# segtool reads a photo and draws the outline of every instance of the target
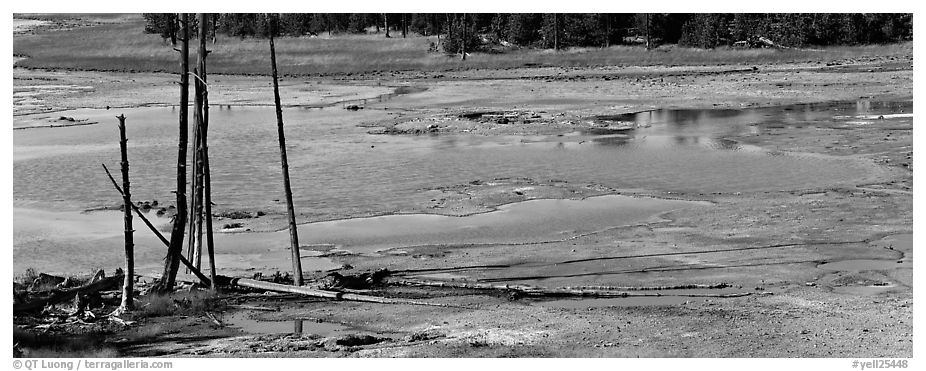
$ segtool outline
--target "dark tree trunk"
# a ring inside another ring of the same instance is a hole
[[[609,13],[605,13],[606,32],[605,33],[605,48],[610,47],[611,37],[611,14]]]
[[[456,14],[452,14],[448,13],[446,14],[448,29],[448,31],[445,42],[450,42],[454,36],[455,26],[457,25],[455,25],[457,18]]]
[[[176,38],[177,26],[177,16],[173,14],[168,18],[168,31],[172,46],[176,48],[177,36]]]
[[[387,13],[383,13],[384,25],[385,33],[385,37],[388,38],[390,37],[389,30],[388,15]]]
[[[407,37],[407,22],[406,13],[402,13],[401,17],[402,37],[405,38]]]
[[[294,286],[301,286],[303,283],[303,279],[298,239],[297,226],[295,220],[295,214],[292,197],[285,141],[284,127],[278,83],[278,78],[273,35],[275,30],[271,30],[269,39],[270,43],[272,73],[274,92],[274,99],[277,119],[282,171],[284,183],[284,190],[286,198],[291,244],[292,261],[294,274]]]
[[[465,60],[466,58],[466,29],[467,31],[466,22],[466,14],[464,13],[462,14],[461,31],[461,35],[462,35],[460,40],[461,46],[461,60]]]
[[[165,293],[171,291],[174,286],[181,256],[183,252],[183,244],[187,210],[185,189],[186,185],[186,162],[188,123],[188,80],[189,42],[188,15],[185,13],[181,15],[182,32],[180,54],[180,101],[178,153],[177,170],[176,199],[177,211],[173,223],[170,242],[161,279],[154,288],[154,292]]]
[[[129,311],[134,309],[133,297],[134,295],[134,246],[133,235],[134,231],[132,223],[132,204],[130,192],[129,169],[129,165],[127,153],[127,141],[124,114],[116,117],[119,121],[120,140],[121,168],[123,181],[124,221],[125,256],[126,260],[126,265],[121,304],[119,308],[120,311]]]
[[[205,233],[207,253],[209,259],[211,279],[211,288],[216,289],[216,268],[214,254],[211,199],[211,181],[209,163],[207,139],[209,118],[208,111],[208,91],[206,67],[206,58],[209,53],[206,49],[206,36],[207,32],[206,21],[206,14],[200,12],[200,42],[198,52],[199,56],[198,60],[199,64],[200,78],[199,84],[200,88],[198,92],[201,116],[200,125],[200,153],[202,164],[202,182],[201,187],[203,195],[202,199],[203,211],[201,218],[205,223]],[[197,269],[200,261],[196,261]]]
[[[646,40],[645,46],[648,51],[651,47],[650,34],[650,14],[646,12],[645,17],[645,26]]]

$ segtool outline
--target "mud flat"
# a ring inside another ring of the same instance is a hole
[[[293,141],[291,166],[304,177],[297,186],[307,264],[322,278],[330,269],[345,274],[387,267],[398,278],[462,283],[554,287],[617,287],[728,284],[721,291],[664,291],[662,297],[583,299],[513,297],[504,291],[393,286],[373,290],[380,294],[453,305],[436,307],[340,302],[251,294],[226,299],[236,305],[279,307],[275,313],[245,310],[221,327],[202,316],[150,318],[112,336],[132,338],[150,330],[144,344],[110,343],[120,355],[249,355],[342,357],[444,356],[912,357],[912,54],[856,58],[834,67],[814,62],[727,68],[718,66],[549,68],[453,71],[445,73],[395,73],[387,81],[375,76],[301,77],[283,84],[284,100],[311,108],[291,107]],[[45,263],[51,246],[75,252],[107,245],[117,266],[120,228],[113,212],[82,214],[81,210],[118,203],[96,168],[100,162],[114,163],[116,143],[108,124],[61,128],[32,128],[14,131],[14,271]],[[171,74],[14,70],[14,90],[23,96],[13,123],[21,128],[62,116],[100,121],[131,108],[129,134],[138,135],[132,157],[162,158],[173,134]],[[216,197],[221,212],[266,212],[218,235],[219,267],[243,274],[287,269],[280,197],[239,174],[274,179],[272,140],[234,158],[235,129],[215,125],[217,153],[225,143],[230,162],[215,164],[229,197]],[[241,118],[247,135],[261,137],[268,96],[252,88],[264,82],[257,76],[216,76],[215,114]],[[169,162],[147,161],[151,169],[139,171],[139,193],[166,201]],[[42,177],[69,158],[88,167],[79,176],[91,189]],[[161,247],[142,232],[137,233],[140,268],[157,268]],[[280,329],[260,332],[249,321],[273,321]],[[381,100],[400,86],[427,88]],[[356,103],[369,98],[360,110],[346,110],[339,102]],[[689,299],[685,294],[749,294]],[[39,228],[54,219],[58,230]]]

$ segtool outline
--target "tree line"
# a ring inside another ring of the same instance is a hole
[[[913,40],[912,13],[668,13],[546,13],[386,13],[289,13],[279,15],[279,34],[289,36],[309,36],[322,34],[379,33],[387,37],[406,37],[411,34],[438,36],[440,46],[445,52],[458,53],[463,46],[466,51],[491,51],[501,47],[522,47],[556,49],[571,47],[604,47],[623,44],[645,44],[649,46],[668,44],[705,48],[728,46],[744,41],[751,43],[761,37],[780,45],[793,47],[872,44]],[[265,36],[264,15],[249,13],[226,13],[212,16],[213,29],[220,34],[244,38]],[[173,39],[177,21],[176,14],[146,13],[146,32]]]

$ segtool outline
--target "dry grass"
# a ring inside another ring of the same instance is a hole
[[[188,292],[178,292],[167,295],[150,294],[138,299],[138,309],[134,314],[140,318],[168,316],[175,315],[201,315],[208,311],[221,311],[222,303],[214,293],[209,291],[192,291]]]
[[[708,50],[669,47],[647,52],[643,47],[616,46],[609,48],[577,48],[558,52],[528,49],[512,50],[502,53],[474,53],[464,62],[456,56],[427,52],[430,43],[437,40],[433,37],[385,38],[380,35],[337,35],[330,37],[324,34],[320,37],[280,38],[277,43],[278,65],[282,74],[295,75],[417,70],[434,71],[469,69],[496,69],[522,67],[526,65],[563,66],[637,65],[713,65],[824,61],[852,57],[901,55],[911,48],[911,44],[827,48],[820,50],[773,50],[769,49],[735,50],[728,49]],[[94,15],[78,17],[94,25],[63,31],[51,31],[19,36],[14,39],[14,54],[30,57],[16,64],[24,67],[87,70],[154,72],[175,72],[178,68],[176,52],[158,36],[143,33],[144,22],[139,15],[117,17],[118,22],[102,22]],[[269,75],[269,47],[266,40],[220,36],[216,45],[207,45],[213,52],[208,63],[212,73]]]

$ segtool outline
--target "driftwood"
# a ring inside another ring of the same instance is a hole
[[[58,292],[51,295],[45,298],[35,300],[25,303],[14,304],[12,312],[16,313],[43,309],[45,306],[65,301],[79,294],[101,291],[118,285],[124,279],[124,275],[116,275],[111,277],[101,279],[82,286]]]
[[[571,296],[594,297],[655,297],[667,295],[659,293],[631,293],[635,291],[675,290],[690,289],[716,289],[730,287],[726,284],[703,285],[652,286],[648,287],[630,287],[608,286],[545,288],[526,285],[498,285],[478,283],[438,281],[403,280],[389,281],[389,285],[406,286],[417,286],[485,290],[513,292],[529,296]],[[748,295],[751,293],[721,294],[682,294],[671,294],[671,296],[696,297],[735,297]]]
[[[457,307],[450,305],[410,300],[391,298],[387,298],[355,294],[335,291],[321,290],[304,287],[279,284],[243,278],[234,278],[230,281],[233,286],[237,286],[272,291],[299,294],[314,297],[341,300],[387,304],[399,304],[428,306],[447,307]]]
[[[148,220],[137,206],[133,203],[130,205],[136,214],[146,225],[165,245],[169,247],[170,243],[156,227]],[[178,259],[193,272],[201,281],[205,286],[211,286],[211,280],[204,275],[197,269],[181,254]],[[116,190],[121,194],[123,194],[123,190],[118,184],[104,163],[102,166],[109,177]]]

